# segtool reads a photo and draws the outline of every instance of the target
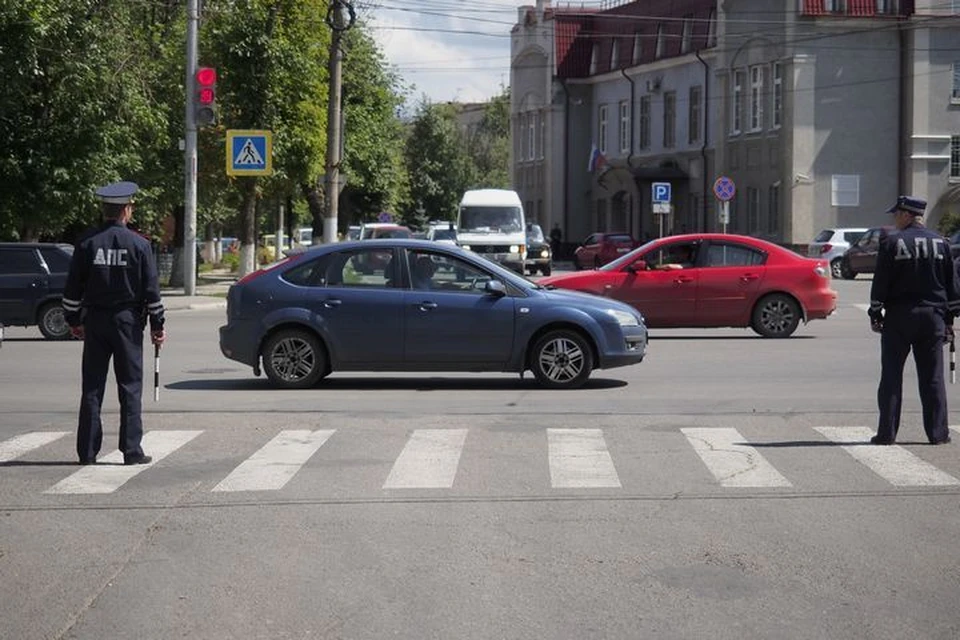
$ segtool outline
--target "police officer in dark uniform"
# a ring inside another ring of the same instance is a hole
[[[102,201],[104,222],[100,228],[84,236],[75,247],[62,302],[73,336],[84,341],[82,364],[82,391],[77,440],[77,450],[81,465],[94,464],[102,443],[101,407],[110,361],[113,357],[120,404],[119,446],[126,465],[145,464],[152,460],[141,448],[142,430],[141,411],[143,330],[148,316],[153,345],[161,345],[165,339],[163,306],[160,296],[156,264],[148,240],[126,227],[133,213],[133,199],[139,187],[133,182],[119,182],[102,187],[96,192]]]
[[[881,445],[893,444],[897,436],[901,414],[903,369],[907,355],[912,349],[917,371],[925,432],[930,444],[950,443],[945,385],[943,371],[943,342],[953,337],[953,318],[960,313],[960,287],[947,239],[921,225],[920,219],[925,213],[926,201],[902,195],[888,213],[893,213],[896,230],[882,235],[872,287],[869,314],[872,329],[881,334],[881,378],[878,390],[879,418],[878,431],[870,443]]]

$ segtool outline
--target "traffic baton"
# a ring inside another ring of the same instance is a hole
[[[154,401],[157,402],[159,401],[159,366],[160,360],[159,356],[160,352],[160,345],[155,343],[154,379]]]

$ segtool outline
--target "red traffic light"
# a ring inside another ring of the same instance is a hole
[[[206,67],[197,68],[196,77],[197,84],[201,87],[209,87],[215,84],[217,79],[216,71],[214,68]]]
[[[215,99],[215,93],[212,89],[208,88],[201,88],[198,93],[198,103],[202,105],[209,105],[213,103]]]

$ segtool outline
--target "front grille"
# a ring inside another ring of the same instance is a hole
[[[476,253],[480,254],[503,253],[509,253],[509,249],[510,245],[471,245],[471,250]]]

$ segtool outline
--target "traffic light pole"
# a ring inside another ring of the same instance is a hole
[[[183,250],[182,255],[184,294],[188,296],[196,295],[196,250],[197,204],[197,126],[195,114],[195,79],[198,55],[197,51],[198,43],[199,0],[187,0],[187,35],[186,58],[185,143],[184,151],[185,169],[184,218]]]
[[[329,60],[329,71],[330,85],[328,99],[327,154],[327,167],[325,184],[326,206],[323,231],[323,240],[325,244],[337,241],[339,198],[341,180],[340,169],[343,131],[341,127],[342,121],[342,34],[354,25],[356,17],[354,8],[348,0],[331,0],[326,20],[332,31],[331,46]]]

